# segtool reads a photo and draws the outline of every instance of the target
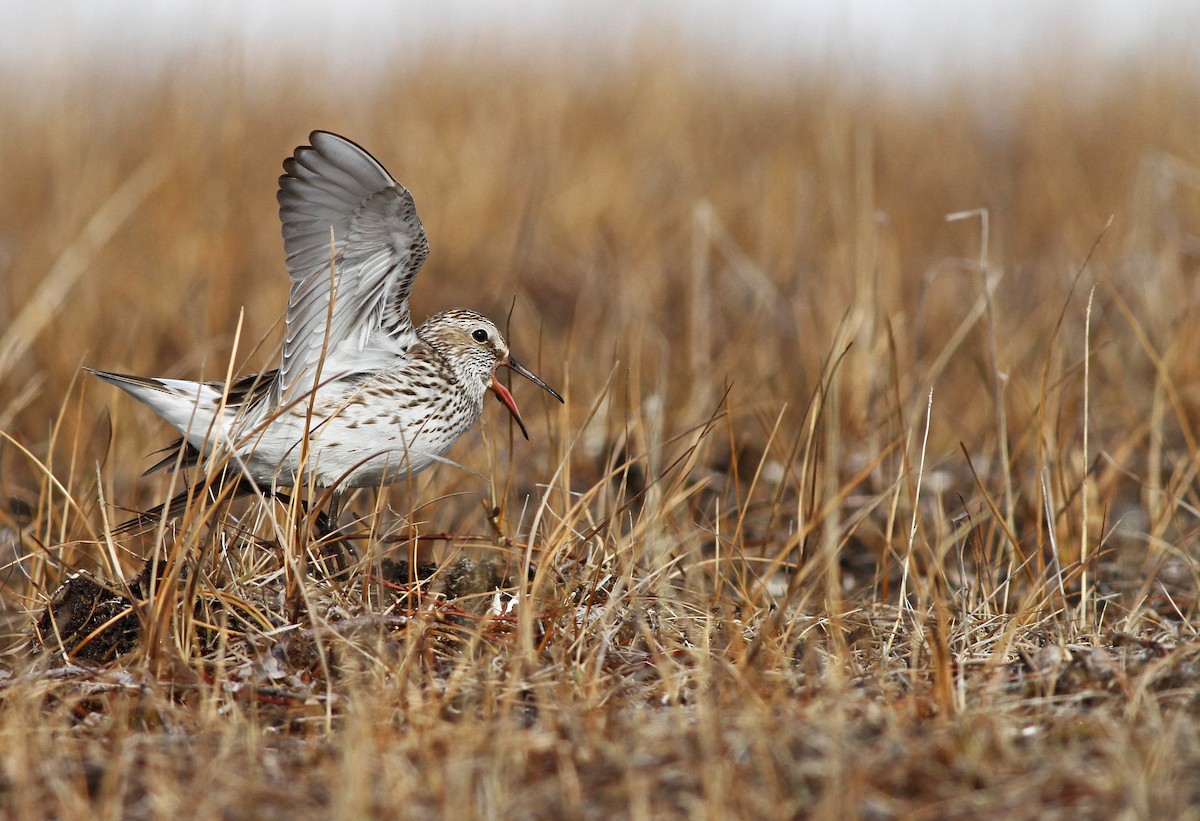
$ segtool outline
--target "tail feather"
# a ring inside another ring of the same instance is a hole
[[[139,389],[150,389],[164,392],[168,390],[166,385],[162,380],[150,377],[145,377],[106,371],[85,367],[83,369],[104,381],[122,388],[136,397],[140,397]]]
[[[230,415],[240,413],[267,395],[276,375],[274,370],[235,379],[227,388],[224,382],[202,382],[139,376],[84,368],[100,379],[121,388],[173,426],[184,435],[153,454],[161,456],[143,475],[166,469],[195,467],[203,461],[202,450],[210,436],[222,436]],[[123,534],[179,516],[186,510],[190,499],[204,493],[212,502],[246,496],[258,492],[258,487],[247,477],[231,467],[217,476],[194,484],[160,505],[142,513],[114,528],[114,534]]]
[[[138,376],[104,371],[87,368],[96,377],[120,388],[148,407],[182,434],[184,439],[194,450],[212,435],[222,435],[224,418],[218,419],[224,385],[220,383],[205,383],[181,380]],[[185,447],[184,466],[193,466],[198,460],[187,445],[176,443],[168,447],[175,452],[146,471],[153,472],[169,466],[175,462],[179,447]]]

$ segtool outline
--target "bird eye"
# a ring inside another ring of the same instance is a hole
[[[472,337],[477,341],[482,343],[487,342],[489,337],[487,331],[481,328],[476,330],[472,333]]]

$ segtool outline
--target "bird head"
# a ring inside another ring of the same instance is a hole
[[[512,357],[504,337],[493,322],[480,314],[464,309],[454,309],[430,317],[421,327],[419,335],[445,356],[459,377],[492,392],[515,419],[525,438],[530,438],[514,398],[506,386],[499,381],[497,373],[501,367],[506,367],[528,379],[562,402],[562,397],[544,381]]]

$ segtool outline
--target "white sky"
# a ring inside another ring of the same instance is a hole
[[[1176,45],[1195,49],[1200,39],[1200,3],[1195,0],[771,0],[603,0],[430,0],[423,2],[376,0],[65,0],[10,1],[0,9],[0,71],[36,75],[70,70],[87,71],[97,61],[107,61],[126,71],[151,73],[183,51],[268,59],[290,53],[306,56],[316,69],[334,73],[418,60],[444,51],[476,54],[491,48],[536,59],[551,50],[618,60],[633,43],[662,36],[670,43],[681,35],[717,59],[750,66],[844,63],[866,78],[929,85],[944,77],[1006,71],[1039,54],[1084,48],[1118,60]]]

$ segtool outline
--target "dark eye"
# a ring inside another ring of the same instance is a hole
[[[473,339],[481,343],[487,342],[489,337],[487,331],[481,328],[474,331],[472,334]]]

